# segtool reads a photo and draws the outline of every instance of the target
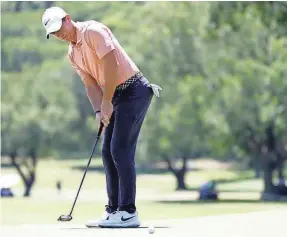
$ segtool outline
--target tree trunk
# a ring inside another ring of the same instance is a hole
[[[279,183],[283,184],[285,183],[284,170],[284,163],[285,161],[284,156],[279,152],[281,151],[277,151],[276,153],[277,159],[276,167],[278,174]]]
[[[264,170],[264,192],[266,193],[270,193],[270,194],[274,193],[274,186],[272,180],[273,174],[273,170],[269,167],[265,167]],[[266,166],[268,166],[267,164]]]
[[[174,168],[172,164],[172,162],[168,157],[166,160],[168,166],[168,170],[172,172],[175,176],[177,181],[177,186],[176,190],[186,190],[187,188],[185,182],[185,176],[187,169],[186,167],[187,159],[186,157],[182,157],[182,167],[179,169]]]
[[[283,184],[285,180],[284,173],[284,163],[281,163],[278,167],[277,165],[278,175],[279,181],[283,182]]]
[[[281,184],[285,184],[284,169],[285,162],[287,158],[287,152],[285,147],[287,144],[287,142],[283,140],[281,140],[277,145],[276,149],[277,161],[277,167],[279,183]]]
[[[29,171],[29,178],[26,179],[25,187],[25,191],[24,195],[25,197],[29,197],[31,193],[32,188],[35,181],[36,170],[37,162],[37,157],[36,150],[33,148],[32,147],[30,151],[30,155],[32,162],[32,163],[29,167],[27,163],[26,162],[26,166]]]
[[[30,177],[29,180],[27,180],[25,184],[25,188],[24,197],[29,197],[31,195],[31,191],[35,180],[34,177],[34,175]]]
[[[186,171],[182,169],[181,169],[177,171],[175,175],[176,175],[177,181],[177,188],[175,189],[180,190],[186,190],[187,188],[185,184],[185,177]]]
[[[274,124],[270,123],[265,130],[266,136],[265,146],[262,146],[261,150],[263,159],[264,173],[264,193],[273,194],[275,193],[275,189],[273,183],[273,171],[275,170],[277,161],[277,157],[275,153],[276,145],[276,137],[274,133]]]
[[[262,155],[264,178],[264,193],[273,194],[275,190],[274,191],[273,178],[274,164],[274,154],[271,152],[270,154],[269,152],[265,150]]]
[[[10,155],[11,161],[14,166],[18,172],[22,180],[25,187],[25,190],[23,195],[26,197],[30,196],[33,185],[35,181],[35,173],[36,169],[37,161],[36,151],[33,149],[31,149],[30,154],[32,162],[30,163],[33,163],[29,165],[26,159],[21,166],[16,160],[16,156],[17,156],[16,152],[12,152]],[[25,175],[23,171],[23,165],[25,166],[28,172],[28,174]]]

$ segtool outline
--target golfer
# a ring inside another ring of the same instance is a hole
[[[69,14],[59,7],[52,7],[45,10],[42,19],[42,23],[46,31],[47,39],[51,34],[58,39],[69,43],[68,56],[71,64],[84,83],[86,89],[86,93],[96,115],[103,123],[105,127],[102,151],[103,163],[106,176],[106,185],[108,197],[108,205],[105,206],[105,212],[102,218],[96,221],[88,221],[87,227],[101,226],[99,227],[138,227],[140,223],[135,203],[136,189],[135,154],[138,137],[146,114],[152,99],[153,95],[159,96],[160,87],[150,83],[143,75],[135,64],[121,46],[109,28],[105,25],[94,20],[82,22],[74,22]]]

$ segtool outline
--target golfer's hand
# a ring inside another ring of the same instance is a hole
[[[113,104],[110,102],[112,101],[102,100],[101,109],[101,120],[103,123],[105,127],[107,127],[109,123],[113,110]]]
[[[96,114],[96,122],[98,126],[98,129],[100,127],[101,119],[101,113],[99,112],[97,113]]]

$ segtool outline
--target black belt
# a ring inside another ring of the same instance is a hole
[[[116,87],[116,91],[122,91],[129,87],[131,85],[136,81],[140,79],[142,76],[143,78],[143,74],[140,72],[137,73],[133,76],[131,77],[127,80],[121,84]]]

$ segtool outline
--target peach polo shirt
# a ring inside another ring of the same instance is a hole
[[[139,70],[138,68],[125,51],[121,46],[109,28],[103,24],[99,22],[95,21],[86,21],[84,22],[77,22],[77,44],[70,43],[69,47],[68,56],[73,67],[77,73],[82,79],[84,81],[86,76],[89,75],[93,77],[97,82],[103,90],[105,85],[104,68],[104,62],[102,59],[106,54],[115,49],[115,53],[118,65],[117,79],[117,85],[122,83],[137,73]]]

